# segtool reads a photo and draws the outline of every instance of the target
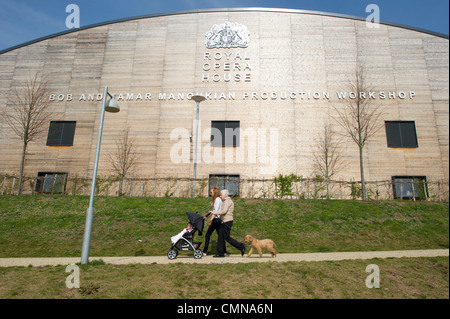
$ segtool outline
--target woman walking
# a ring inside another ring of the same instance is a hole
[[[212,210],[211,217],[208,221],[208,225],[209,225],[208,229],[205,235],[205,245],[203,251],[203,255],[206,257],[209,246],[210,238],[215,229],[219,234],[219,229],[221,222],[221,218],[215,215],[214,216],[214,212],[221,211],[222,207],[222,201],[219,195],[219,189],[216,187],[212,187],[210,194],[211,194],[212,198],[212,204],[211,202]]]
[[[234,204],[230,197],[229,198],[228,190],[225,189],[220,192],[220,197],[223,203],[222,208],[220,211],[215,212],[215,215],[219,215],[221,219],[220,227],[218,233],[218,238],[217,247],[218,253],[213,257],[225,257],[225,241],[229,243],[241,252],[241,256],[243,256],[246,248],[245,244],[241,243],[230,237],[230,231],[233,224],[233,218]]]

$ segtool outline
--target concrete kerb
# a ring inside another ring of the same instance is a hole
[[[331,261],[382,258],[407,258],[430,257],[449,257],[449,249],[435,249],[433,250],[409,250],[387,251],[349,252],[306,253],[278,254],[276,258],[271,258],[269,254],[264,254],[261,259],[257,254],[249,258],[238,255],[233,255],[223,258],[214,258],[211,256],[206,256],[199,259],[194,259],[192,254],[185,252],[181,252],[175,260],[169,260],[167,256],[111,257],[90,257],[88,261],[101,260],[106,264],[120,265],[135,264],[174,264],[178,263],[195,264],[211,264],[265,262],[286,262],[290,261],[299,262],[324,261]],[[30,266],[37,267],[76,264],[80,263],[81,257],[56,257],[52,258],[40,257],[34,257],[32,258],[0,258],[0,267],[26,267]]]

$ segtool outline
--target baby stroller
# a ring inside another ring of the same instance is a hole
[[[172,260],[176,258],[180,250],[185,250],[194,251],[194,259],[199,259],[203,257],[203,253],[200,249],[201,242],[195,242],[194,239],[195,234],[198,230],[200,236],[202,235],[204,224],[204,220],[208,217],[209,213],[205,216],[202,216],[197,213],[190,212],[186,212],[187,218],[188,216],[190,226],[189,226],[177,235],[172,237],[172,245],[170,249],[167,254],[168,258]]]

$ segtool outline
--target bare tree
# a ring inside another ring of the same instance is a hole
[[[12,88],[11,108],[5,112],[4,117],[6,123],[22,141],[22,152],[19,177],[18,194],[21,195],[23,180],[23,173],[25,162],[27,146],[31,142],[41,137],[48,128],[48,122],[54,112],[50,109],[50,103],[48,97],[48,89],[47,87],[48,81],[43,78],[42,79],[38,71],[32,78],[24,82],[22,85]]]
[[[329,198],[330,191],[329,187],[329,183],[333,176],[335,176],[342,168],[343,164],[343,160],[340,148],[339,147],[339,143],[336,137],[336,133],[332,129],[331,124],[325,124],[321,135],[318,141],[317,140],[316,150],[313,154],[314,158],[314,167],[324,178],[326,182],[327,186],[327,198]]]
[[[118,175],[119,179],[119,196],[123,196],[122,189],[124,180],[132,168],[136,163],[138,159],[137,153],[135,151],[135,138],[131,138],[129,133],[130,129],[128,127],[123,134],[121,139],[115,139],[116,147],[116,152],[108,154],[109,155],[108,159],[112,167],[114,172]]]
[[[360,167],[362,194],[363,200],[367,200],[367,194],[364,175],[363,150],[369,138],[373,136],[383,125],[378,121],[383,113],[379,106],[374,104],[374,100],[365,95],[372,90],[366,82],[366,72],[364,64],[360,63],[356,67],[353,79],[347,85],[348,91],[353,95],[343,99],[343,107],[332,106],[338,115],[332,117],[345,131],[345,135],[351,138],[358,147],[359,151]]]

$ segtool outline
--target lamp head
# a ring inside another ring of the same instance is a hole
[[[201,102],[207,99],[203,96],[199,95],[193,95],[191,99],[197,102]]]
[[[120,108],[118,103],[116,99],[114,97],[108,100],[107,100],[106,104],[105,109],[107,112],[116,113],[120,111]]]

